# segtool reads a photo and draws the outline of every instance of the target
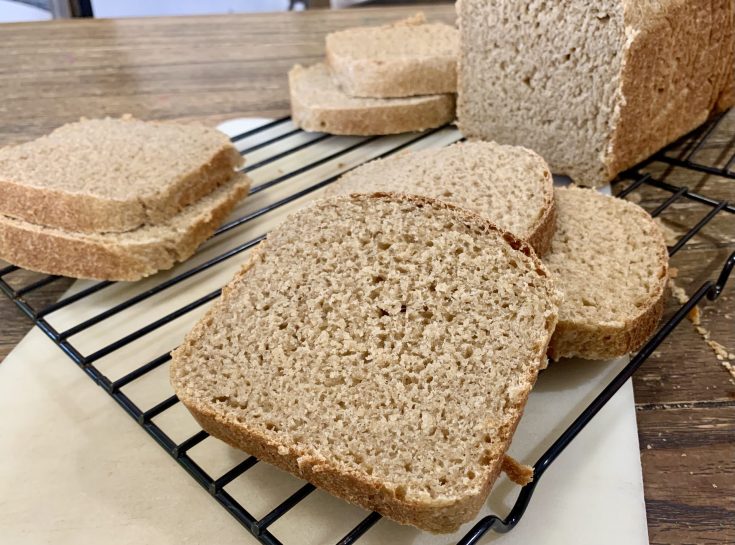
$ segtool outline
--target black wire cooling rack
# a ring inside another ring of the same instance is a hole
[[[66,354],[117,402],[131,417],[223,507],[264,545],[282,544],[268,529],[316,488],[307,483],[261,518],[253,517],[224,487],[259,463],[255,457],[249,457],[219,475],[210,475],[189,456],[188,452],[207,438],[208,434],[201,430],[181,442],[175,441],[153,420],[179,403],[175,395],[160,400],[144,411],[122,389],[167,363],[171,357],[166,353],[139,365],[119,378],[112,380],[95,364],[101,359],[146,336],[154,336],[161,327],[218,297],[221,289],[208,293],[88,354],[74,344],[73,337],[191,278],[213,269],[227,260],[256,246],[265,236],[261,235],[243,242],[180,273],[176,273],[122,301],[62,330],[51,325],[49,316],[112,287],[115,282],[96,282],[43,308],[36,308],[31,301],[33,292],[60,279],[56,276],[45,276],[24,286],[16,286],[11,277],[19,268],[11,265],[0,270],[0,289]],[[735,251],[725,262],[717,280],[704,282],[585,409],[534,464],[534,480],[522,488],[513,507],[505,517],[490,515],[478,520],[472,529],[459,541],[460,545],[475,544],[487,531],[508,532],[519,522],[545,472],[565,448],[675,328],[696,304],[704,298],[715,300],[722,291],[735,262]],[[676,202],[685,200],[702,205],[704,212],[700,219],[668,249],[672,256],[718,215],[735,213],[735,206],[644,173],[646,167],[657,161],[693,173],[701,172],[735,180],[735,155],[717,163],[697,160],[725,116],[721,116],[656,155],[638,167],[623,174],[615,185],[628,184],[616,195],[622,198],[646,186],[659,189],[666,198],[651,212],[655,218]],[[236,143],[260,135],[260,141],[243,149],[241,153],[250,154],[259,151],[262,158],[244,170],[252,172],[321,143],[329,145],[334,137],[327,135],[305,135],[291,125],[289,118],[282,118],[231,138]],[[342,139],[338,149],[319,155],[317,159],[277,175],[252,187],[250,199],[261,191],[277,186],[285,187],[298,176],[340,159],[381,137]],[[341,173],[330,175],[307,187],[295,190],[286,196],[228,222],[217,230],[213,237],[218,237],[290,204],[336,180]],[[372,158],[383,157],[420,143],[444,128],[417,135],[405,135]],[[372,512],[340,539],[337,545],[347,545],[355,542],[382,517]],[[297,136],[303,139],[284,150],[283,145]],[[452,130],[454,136],[450,141],[459,139],[459,134]],[[271,147],[277,152],[263,155]]]

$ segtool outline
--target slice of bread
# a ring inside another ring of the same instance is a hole
[[[90,233],[130,231],[147,224],[164,222],[189,205],[204,197],[233,176],[233,170],[244,161],[225,134],[205,126],[139,121],[128,116],[121,119],[100,119],[86,120],[62,126],[48,135],[27,143],[0,149],[0,214],[40,225],[76,232]]]
[[[148,225],[122,233],[90,234],[72,232],[38,225],[5,216],[0,216],[0,258],[24,268],[49,274],[104,280],[137,280],[161,270],[167,269],[191,256],[199,245],[210,236],[235,206],[248,192],[250,181],[244,174],[235,174],[231,179],[197,202],[185,208],[174,217],[160,224]]]
[[[177,395],[206,431],[230,444],[309,481],[335,495],[403,523],[436,532],[450,532],[476,515],[494,482],[540,366],[545,365],[547,344],[557,320],[558,295],[546,270],[528,244],[473,213],[424,197],[377,193],[323,199],[289,217],[267,240],[223,291],[223,295],[172,354],[171,379]]]
[[[559,312],[559,321],[549,348],[549,355],[553,360],[575,356],[588,359],[608,359],[626,354],[640,347],[654,331],[662,315],[668,270],[668,251],[660,230],[648,213],[635,204],[587,189],[571,187],[556,189],[557,226],[550,250],[544,260],[565,296]]]
[[[326,35],[326,58],[333,77],[342,90],[350,96],[379,98],[402,97],[456,92],[456,66],[459,53],[459,34],[455,27],[441,23],[427,23],[422,12],[415,16],[386,26],[352,28]]]
[[[734,105],[735,3],[731,0],[697,1],[581,0],[534,2],[510,0],[462,0],[457,3],[461,47],[458,74],[458,124],[464,135],[530,147],[546,159],[555,173],[570,175],[578,185],[600,186],[704,122],[711,114]]]
[[[348,96],[333,82],[326,64],[320,63],[310,67],[294,66],[289,73],[289,82],[293,123],[304,130],[344,135],[378,135],[417,131],[421,131],[451,122],[454,118],[455,97],[451,94],[441,94],[416,97],[387,99],[355,98]]]
[[[340,194],[380,192],[380,191],[422,195],[439,199],[479,213],[500,227],[529,242],[540,256],[548,250],[554,230],[555,215],[552,176],[546,163],[540,156],[525,148],[480,141],[459,143],[440,149],[429,149],[416,152],[407,152],[369,162],[349,172],[327,188],[325,196]]]

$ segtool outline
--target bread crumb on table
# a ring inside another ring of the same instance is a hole
[[[706,328],[701,325],[701,311],[699,307],[695,305],[686,316],[693,325],[696,332],[700,335],[707,345],[713,352],[716,358],[735,380],[735,367],[728,360],[735,360],[735,353],[730,353],[725,346],[710,338],[710,333]],[[679,271],[672,269],[677,272],[669,277],[669,286],[672,296],[682,305],[688,301],[688,297],[685,290],[676,284],[674,280]],[[724,317],[728,318],[727,313]]]

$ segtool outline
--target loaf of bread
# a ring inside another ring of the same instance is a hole
[[[460,0],[457,4],[460,33],[458,100],[458,127],[467,136],[526,146],[540,154],[550,165],[553,172],[571,176],[578,185],[599,186],[704,122],[714,112],[734,104],[733,75],[735,60],[735,4],[732,0],[692,1],[608,0],[601,2],[516,2],[508,0]]]
[[[502,461],[540,367],[545,363],[547,345],[556,322],[559,297],[547,272],[528,244],[473,213],[427,198],[388,193],[327,198],[295,213],[270,235],[172,355],[170,374],[176,394],[206,431],[339,497],[403,523],[436,532],[449,532],[476,516],[500,470]]]
[[[425,130],[443,125],[454,120],[455,98],[454,94],[440,94],[415,97],[383,99],[349,97],[335,84],[326,65],[321,63],[305,68],[297,64],[289,73],[289,84],[293,124],[305,130],[343,135],[382,135]]]
[[[456,27],[441,23],[428,23],[421,12],[413,17],[385,26],[352,28],[328,34],[326,38],[326,59],[334,80],[345,94],[356,97],[386,98],[451,93],[456,93],[456,66],[459,53],[459,37]]]
[[[588,189],[570,187],[556,189],[557,225],[550,251],[543,259],[565,296],[559,311],[559,321],[549,347],[549,356],[553,359],[575,356],[590,359],[608,359],[626,354],[639,348],[654,332],[662,315],[668,268],[668,252],[660,230],[649,214],[635,204]]]
[[[191,256],[199,245],[210,236],[241,199],[247,195],[250,181],[244,174],[235,174],[230,180],[218,186],[213,192],[187,207],[168,220],[120,233],[80,233],[40,225],[0,215],[0,258],[27,269],[46,273],[80,278],[133,281],[169,268]]]
[[[543,159],[533,152],[521,147],[479,141],[458,143],[444,148],[401,153],[369,162],[349,172],[327,188],[325,196],[354,193],[395,192],[432,197],[474,211],[531,244],[538,255],[542,255],[548,250],[554,230],[555,218],[552,177],[548,167]]]
[[[157,122],[144,122],[127,116],[120,119],[91,119],[65,125],[34,141],[0,149],[0,214],[39,225],[75,232],[93,234],[129,231],[147,225],[165,222],[230,179],[243,160],[226,135],[214,129],[202,126]]]

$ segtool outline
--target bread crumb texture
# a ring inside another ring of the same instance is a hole
[[[528,245],[473,214],[430,199],[384,194],[328,198],[292,215],[273,232],[172,356],[171,379],[177,394],[208,432],[308,480],[345,499],[397,520],[437,532],[449,532],[476,515],[500,469],[504,454],[544,357],[556,320],[559,297],[545,269]]]

